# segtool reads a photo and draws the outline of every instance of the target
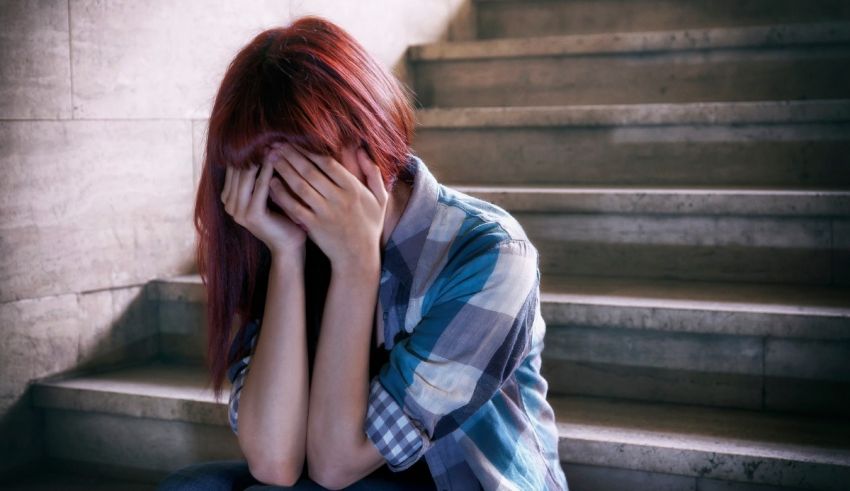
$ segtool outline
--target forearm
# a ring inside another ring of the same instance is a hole
[[[350,268],[333,268],[324,311],[310,391],[310,409],[307,450],[309,459],[320,459],[345,465],[344,456],[365,443],[364,423],[368,397],[368,376],[370,343],[380,276],[380,258],[376,250],[375,258],[366,258]]]
[[[308,369],[305,316],[304,262],[292,256],[274,256],[272,260],[262,326],[240,397],[238,424],[240,445],[253,470],[258,470],[271,479],[293,473],[300,474],[305,457],[308,404]]]

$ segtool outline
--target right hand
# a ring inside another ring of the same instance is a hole
[[[252,163],[248,169],[238,169],[226,166],[225,182],[221,197],[226,212],[232,216],[235,222],[243,226],[264,243],[275,256],[282,254],[294,254],[304,250],[307,232],[286,215],[270,210],[267,202],[270,184],[273,177],[274,167],[267,155],[262,165]]]

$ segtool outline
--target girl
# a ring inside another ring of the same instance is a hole
[[[159,489],[481,489],[566,490],[568,486],[559,462],[554,414],[546,399],[547,383],[539,373],[545,324],[540,314],[538,253],[517,221],[501,208],[439,184],[423,161],[410,150],[415,122],[410,93],[347,33],[322,17],[304,16],[286,28],[267,29],[240,51],[228,68],[212,109],[194,220],[199,234],[198,266],[207,291],[208,346],[207,363],[217,398],[226,377],[231,383],[228,419],[246,460],[202,462],[175,471],[162,482]]]

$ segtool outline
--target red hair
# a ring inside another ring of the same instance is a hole
[[[207,343],[205,360],[216,399],[220,397],[228,367],[246,354],[246,346],[231,345],[250,321],[261,318],[264,311],[271,253],[264,243],[234,221],[225,210],[220,197],[224,186],[226,165],[241,169],[262,160],[266,146],[274,141],[290,141],[316,153],[331,155],[341,162],[341,149],[349,145],[364,146],[369,158],[376,163],[390,191],[406,168],[414,127],[413,93],[378,62],[346,31],[322,17],[311,15],[300,18],[288,26],[269,29],[258,34],[238,52],[227,68],[213,104],[207,130],[207,139],[194,213],[194,224],[198,234],[196,261],[206,292]],[[308,302],[308,326],[317,322],[323,305],[329,271],[328,259],[308,240],[305,274]],[[273,201],[268,205],[278,212],[283,212]]]

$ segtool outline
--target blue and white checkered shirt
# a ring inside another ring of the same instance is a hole
[[[415,180],[411,197],[383,252],[377,321],[390,359],[371,380],[364,431],[394,471],[405,470],[424,456],[438,489],[567,490],[567,481],[558,457],[558,437],[553,410],[546,399],[548,383],[540,374],[541,353],[546,326],[540,311],[539,292],[540,278],[538,253],[519,224],[506,210],[438,183],[422,160],[411,153],[408,161]],[[236,433],[239,395],[250,361],[250,354],[230,366],[227,374],[232,384],[229,406],[230,426]],[[256,319],[235,343],[250,343],[252,354],[260,321]]]

